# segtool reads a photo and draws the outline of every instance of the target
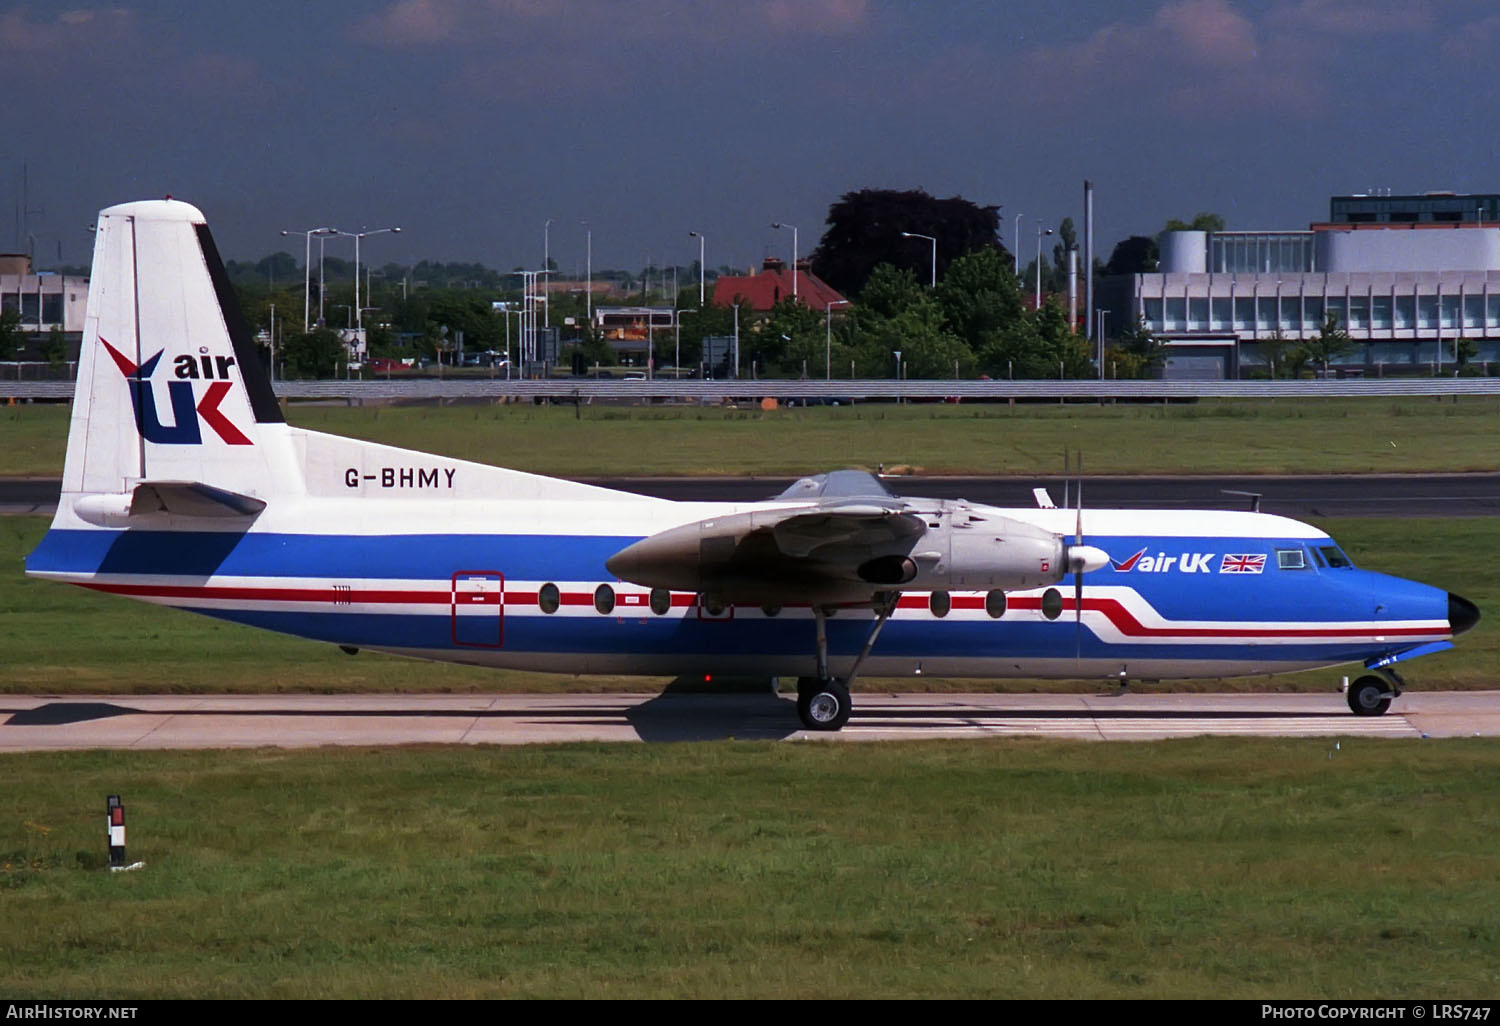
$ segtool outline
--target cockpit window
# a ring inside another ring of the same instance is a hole
[[[1330,568],[1352,568],[1352,563],[1337,545],[1318,546],[1317,553],[1325,560]]]
[[[1300,548],[1292,549],[1276,549],[1278,566],[1282,570],[1299,570],[1306,569],[1308,565],[1306,559],[1304,551]]]

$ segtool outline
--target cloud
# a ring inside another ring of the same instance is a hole
[[[76,91],[86,107],[95,108],[106,94],[111,97],[129,96],[135,104],[191,104],[201,101],[212,103],[233,95],[236,91],[265,86],[260,66],[249,58],[221,52],[193,50],[171,31],[145,21],[137,12],[119,7],[70,9],[51,17],[36,16],[24,6],[0,13],[0,85],[20,94],[43,91],[64,107],[63,96]],[[67,74],[59,74],[59,57],[66,57]]]
[[[1159,4],[1146,20],[1116,20],[1073,42],[1027,49],[1006,61],[965,45],[943,54],[915,77],[919,88],[958,94],[981,86],[1023,95],[1042,83],[1061,114],[1072,116],[1088,110],[1107,112],[1114,104],[1129,103],[1189,122],[1270,113],[1287,120],[1311,121],[1326,116],[1333,101],[1336,61],[1358,58],[1363,42],[1377,36],[1430,33],[1436,7],[1464,0],[1291,0],[1252,16],[1228,0],[1170,0]]]
[[[760,6],[758,13],[771,27],[784,32],[819,35],[842,34],[858,30],[866,23],[868,8],[867,0],[768,0]]]
[[[1467,24],[1449,34],[1443,41],[1441,51],[1445,60],[1467,65],[1493,65],[1500,42],[1500,15],[1491,15]]]
[[[869,0],[718,0],[707,4],[683,0],[623,3],[618,0],[399,0],[358,22],[352,33],[357,42],[401,50],[447,44],[469,49],[508,44],[523,38],[534,44],[601,47],[645,39],[709,42],[733,38],[846,35],[861,30],[868,22]]]

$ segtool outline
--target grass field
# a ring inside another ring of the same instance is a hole
[[[0,612],[0,693],[310,692],[452,692],[645,690],[665,686],[665,679],[554,676],[417,662],[367,653],[350,658],[331,645],[300,640],[52,582],[27,579],[21,573],[22,560],[46,530],[46,519],[35,517],[0,517]],[[1459,520],[1350,518],[1322,523],[1360,565],[1452,590],[1476,603],[1486,615],[1475,629],[1457,640],[1457,649],[1409,664],[1408,676],[1416,687],[1432,689],[1490,689],[1500,683],[1500,569],[1475,554],[1500,550],[1500,519],[1480,518]],[[1054,682],[945,680],[926,676],[895,681],[860,679],[855,689],[1064,691],[1071,686]],[[1175,690],[1327,690],[1337,685],[1338,672],[1317,671],[1278,678],[1162,684]],[[1097,683],[1079,683],[1077,689],[1097,688]]]
[[[536,472],[568,476],[741,474],[792,475],[847,466],[905,468],[925,473],[1058,473],[1065,449],[1082,452],[1089,473],[1273,473],[1491,471],[1500,467],[1500,399],[1210,401],[1168,406],[1141,404],[903,405],[881,404],[768,411],[683,407],[489,405],[373,407],[292,405],[290,421],[308,428]],[[59,476],[62,466],[69,414],[65,405],[34,404],[0,408],[0,476]]]
[[[1500,859],[1493,842],[1493,812],[1500,799],[1500,747],[1489,741],[1199,740],[1134,745],[1005,743],[843,745],[734,743],[668,745],[170,753],[108,752],[0,756],[0,907],[0,992],[10,997],[812,997],[1485,998],[1500,988]],[[124,795],[135,874],[105,873],[104,797]]]

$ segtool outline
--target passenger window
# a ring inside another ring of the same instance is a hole
[[[539,591],[538,596],[538,603],[541,610],[547,614],[555,613],[560,605],[560,590],[554,583],[545,583]]]
[[[990,617],[998,619],[1006,613],[1006,598],[1003,590],[995,589],[988,592],[985,599],[985,610]]]
[[[951,608],[951,602],[949,594],[944,591],[933,591],[929,600],[930,612],[936,617],[941,618],[946,616]]]
[[[602,614],[608,614],[613,611],[615,604],[615,592],[609,584],[600,584],[596,590],[594,596],[594,604],[597,611]]]
[[[671,609],[671,594],[667,589],[657,588],[650,592],[650,607],[655,615],[665,615]]]
[[[1302,570],[1308,567],[1304,550],[1300,548],[1293,549],[1277,549],[1278,568],[1285,570]]]

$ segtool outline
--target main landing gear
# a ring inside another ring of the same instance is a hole
[[[814,606],[813,610],[816,627],[816,677],[799,677],[797,710],[805,729],[820,731],[838,731],[847,723],[852,711],[850,686],[860,666],[868,655],[886,622],[897,607],[900,593],[891,592],[878,595],[873,604],[877,617],[867,636],[861,651],[844,678],[834,678],[829,671],[826,622],[830,612],[826,607]]]
[[[1387,712],[1394,697],[1399,697],[1405,682],[1393,670],[1385,669],[1381,676],[1367,675],[1359,678],[1350,684],[1345,697],[1351,710],[1356,716],[1379,716]]]

